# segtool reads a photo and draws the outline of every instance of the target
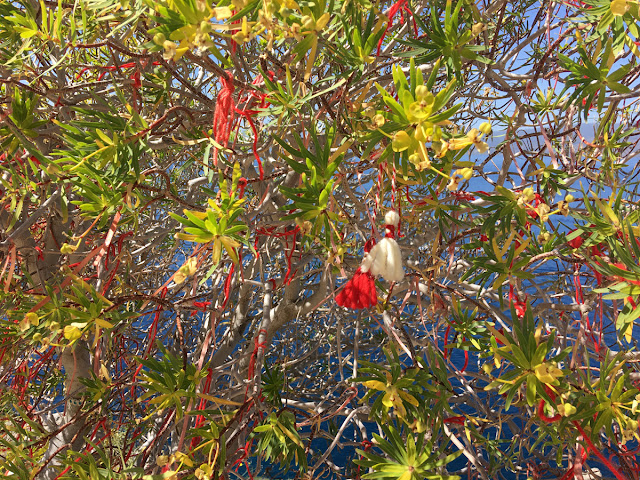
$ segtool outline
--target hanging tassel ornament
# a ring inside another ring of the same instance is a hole
[[[390,210],[385,216],[385,237],[378,243],[371,247],[373,240],[368,241],[365,245],[365,256],[359,268],[337,296],[335,301],[342,307],[353,309],[368,308],[377,304],[377,296],[375,288],[375,276],[379,275],[389,282],[400,282],[404,277],[401,253],[395,238],[395,234],[400,219],[398,213]]]
[[[353,278],[348,281],[336,298],[337,304],[343,307],[354,309],[361,309],[368,308],[377,304],[377,295],[375,285],[375,280],[373,276],[368,270],[368,268],[363,271],[363,265],[355,271]],[[369,254],[371,249],[376,240],[370,239],[365,245],[364,250],[366,259]]]
[[[233,122],[235,109],[233,98],[233,93],[235,89],[233,81],[233,75],[229,72],[225,72],[225,76],[221,76],[219,79],[222,85],[217,97],[213,123],[213,136],[215,141],[223,147],[227,147],[229,140]],[[217,166],[217,162],[219,150],[216,146],[214,149],[213,162],[214,166]]]

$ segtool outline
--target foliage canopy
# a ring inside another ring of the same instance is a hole
[[[0,382],[0,473],[10,479],[210,479],[238,477],[359,478],[388,480],[556,478],[638,479],[638,360],[634,325],[640,314],[640,218],[638,186],[640,4],[632,0],[454,1],[150,0],[0,0]],[[366,241],[382,234],[381,219],[389,208],[401,215],[397,234],[406,277],[396,284],[376,279],[377,306],[355,312],[335,305],[335,296],[358,267]]]

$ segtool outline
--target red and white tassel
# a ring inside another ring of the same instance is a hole
[[[385,238],[370,248],[371,240],[365,246],[365,256],[359,268],[337,296],[336,301],[340,306],[352,309],[368,308],[377,304],[377,296],[375,288],[375,276],[379,275],[389,282],[400,282],[404,277],[401,253],[395,238],[395,234],[400,219],[398,213],[390,210],[385,216]]]
[[[372,274],[367,270],[363,271],[362,266],[356,270],[353,277],[347,283],[337,296],[336,301],[339,306],[352,309],[362,309],[371,307],[377,304],[377,295],[375,285],[375,280]],[[364,245],[365,257],[367,257],[372,247],[375,243],[375,239],[371,239]]]

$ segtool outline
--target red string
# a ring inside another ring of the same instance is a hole
[[[250,380],[254,377],[255,362],[259,349],[266,349],[266,344],[260,341],[260,337],[264,335],[266,337],[268,332],[264,329],[260,329],[254,340],[254,350],[253,350],[248,369],[248,379]]]
[[[240,466],[244,463],[248,474],[251,480],[253,480],[253,477],[247,464],[246,459],[248,458],[249,454],[252,450],[253,439],[251,439],[246,442],[245,446],[238,449],[236,453],[241,450],[242,454],[240,458],[234,462],[233,467],[236,467],[236,473]]]
[[[412,13],[408,7],[408,0],[399,0],[392,5],[389,9],[387,14],[388,22],[382,35],[378,43],[377,49],[376,56],[379,56],[382,44],[385,37],[393,22],[393,19],[399,11],[401,14],[401,19],[403,23],[405,21],[404,16],[405,11],[409,15]],[[413,20],[414,32],[417,36],[418,33],[417,26],[414,18]]]
[[[254,136],[253,143],[253,151],[254,157],[258,164],[259,172],[259,176],[260,180],[264,180],[264,171],[262,163],[258,153],[257,142],[258,144],[258,133],[254,122],[251,117],[259,112],[255,110],[241,110],[234,107],[234,111],[243,117],[247,120],[249,124]]]
[[[163,309],[162,305],[163,304],[159,303],[155,311],[154,318],[148,336],[148,344],[145,350],[145,357],[148,357],[152,346],[155,340],[158,328],[158,323],[160,316],[160,314]],[[135,379],[142,369],[143,365],[141,363],[134,372],[133,379]],[[167,287],[163,287],[159,298],[164,299],[167,293]],[[131,388],[131,395],[135,397],[135,382]]]
[[[541,399],[538,405],[537,412],[538,415],[540,419],[547,423],[553,423],[558,421],[561,419],[561,415],[557,414],[552,417],[550,417],[546,416],[544,412],[545,400]]]
[[[212,378],[213,370],[209,367],[207,376],[204,383],[202,393],[208,393],[210,389]],[[205,420],[203,415],[198,415],[195,420],[194,428],[198,428],[203,425]],[[194,437],[191,442],[191,448],[192,450],[201,442],[201,437]],[[203,397],[199,403],[197,410],[204,410],[206,405],[206,401]]]
[[[259,100],[258,108],[265,108],[269,103],[267,99],[268,95],[255,90],[249,90],[245,97],[237,103],[245,102],[245,106],[242,110],[233,105],[234,112],[246,119],[249,124],[253,134],[253,154],[258,166],[260,176],[260,180],[264,180],[264,172],[262,163],[258,153],[258,132],[252,117],[260,113],[260,111],[251,108],[256,104],[255,100]],[[264,80],[261,74],[259,75],[253,80],[252,85],[264,85]]]
[[[509,296],[510,303],[514,308],[518,317],[519,318],[523,318],[525,314],[526,310],[526,295],[524,301],[520,300],[515,293],[513,285],[510,285],[510,289]]]
[[[285,259],[287,263],[287,271],[283,279],[283,285],[289,285],[292,279],[296,276],[297,270],[293,271],[292,266],[292,258],[296,248],[296,236],[300,231],[300,227],[296,225],[295,227],[289,230],[286,230],[282,233],[275,233],[276,227],[258,227],[256,230],[256,238],[254,242],[254,248],[257,250],[259,238],[260,235],[264,235],[276,238],[285,238]],[[289,238],[291,236],[293,241],[290,251],[289,248]]]
[[[224,294],[224,300],[221,309],[225,308],[229,300],[230,295],[230,290],[231,282],[235,268],[235,264],[232,263],[230,269],[229,273],[225,281],[223,292]]]
[[[240,177],[242,178],[238,179],[237,186],[237,193],[238,199],[242,199],[244,197],[245,189],[248,183],[247,179],[244,177]]]
[[[593,444],[578,422],[577,421],[573,421],[574,426],[578,429],[584,440],[588,444],[588,449],[594,453],[599,459],[610,471],[618,480],[627,480],[614,466]]]
[[[447,347],[449,334],[451,326],[449,325],[448,325],[445,333],[444,342],[444,359],[447,360],[449,351],[450,349],[451,348]]]
[[[466,418],[465,416],[456,416],[452,417],[444,418],[443,422],[453,424],[464,425]]]
[[[465,372],[469,362],[469,354],[468,350],[464,350],[464,354],[465,360],[462,368],[460,371],[460,373],[464,373]]]
[[[360,443],[362,443],[364,452],[366,452],[372,448],[373,444],[373,443],[365,439]],[[360,480],[360,465],[358,465],[357,469],[356,480]]]

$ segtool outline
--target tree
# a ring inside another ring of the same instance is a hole
[[[0,470],[7,479],[252,478],[254,475],[391,479],[497,478],[638,479],[638,401],[635,321],[640,316],[640,266],[638,195],[639,4],[625,0],[477,1],[81,0],[1,1]],[[393,263],[397,238],[405,276],[377,276]]]

